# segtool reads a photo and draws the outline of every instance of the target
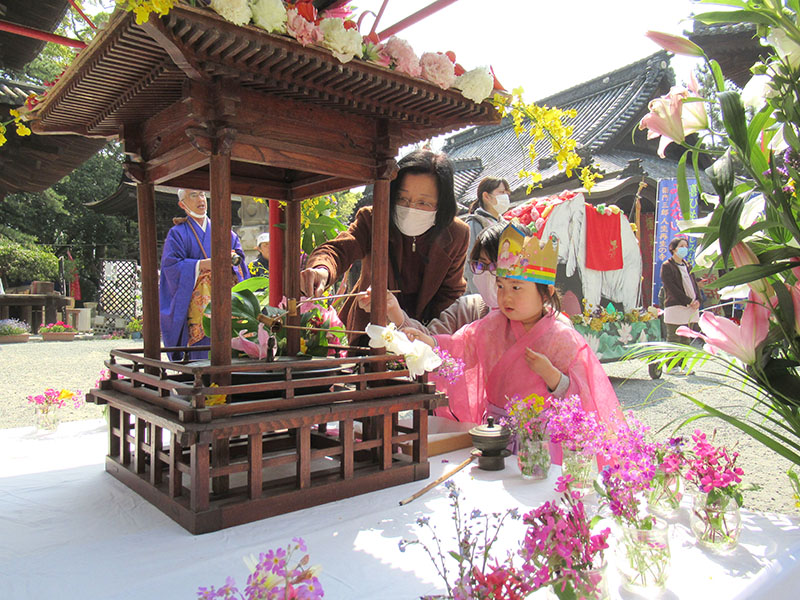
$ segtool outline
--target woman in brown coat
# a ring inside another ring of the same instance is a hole
[[[688,252],[688,241],[684,238],[674,238],[668,246],[672,256],[662,264],[661,271],[662,284],[665,292],[664,313],[664,321],[666,325],[668,342],[683,343],[690,343],[689,339],[681,337],[675,332],[682,324],[696,329],[699,316],[700,294],[697,282],[691,271],[691,267],[685,259]]]
[[[456,204],[453,188],[453,166],[444,155],[418,149],[398,161],[399,172],[390,187],[390,215],[388,287],[401,290],[397,297],[400,305],[411,317],[424,323],[437,316],[463,294],[466,286],[463,273],[469,238],[469,227],[456,217]],[[353,223],[335,239],[322,244],[313,251],[301,276],[301,289],[306,295],[315,296],[340,277],[357,260],[362,260],[363,267],[354,291],[364,291],[371,285],[370,260],[373,219],[372,206],[360,209]],[[342,320],[350,330],[363,330],[369,321],[369,314],[359,308],[354,298],[349,298],[340,312]]]

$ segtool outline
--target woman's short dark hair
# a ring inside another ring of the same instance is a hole
[[[487,177],[482,179],[477,189],[477,198],[470,204],[469,213],[474,213],[479,208],[485,208],[483,201],[483,193],[485,192],[490,193],[502,185],[506,190],[510,191],[510,187],[507,180],[493,177]]]
[[[395,207],[399,188],[406,174],[425,174],[432,175],[436,181],[438,200],[435,223],[432,232],[434,238],[451,225],[456,215],[457,207],[454,191],[454,170],[452,164],[445,154],[433,152],[429,150],[416,150],[401,158],[398,162],[399,171],[396,177],[390,184],[390,227],[396,227],[394,220]]]
[[[480,255],[482,250],[486,253],[491,262],[496,262],[499,251],[499,244],[500,238],[507,225],[506,221],[501,221],[486,228],[479,232],[477,236],[469,257],[469,260],[475,261],[480,259]]]
[[[688,245],[688,241],[686,237],[676,237],[671,240],[668,247],[671,253],[675,251],[680,243],[685,241]]]

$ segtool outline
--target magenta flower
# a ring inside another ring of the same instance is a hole
[[[739,325],[730,319],[705,311],[698,322],[702,333],[695,332],[687,327],[679,327],[677,331],[679,335],[703,339],[711,352],[722,351],[732,355],[746,364],[754,364],[756,360],[756,349],[766,338],[769,331],[770,310],[759,299],[755,293],[751,291],[748,302]]]

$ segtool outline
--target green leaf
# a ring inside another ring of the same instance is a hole
[[[679,160],[677,170],[677,185],[679,201],[682,214],[686,218],[690,213],[690,208],[691,204],[688,185],[686,178],[686,164],[688,153],[692,152],[689,151],[682,154]]]
[[[735,196],[724,205],[720,225],[719,241],[721,254],[726,267],[731,250],[737,241],[737,234],[740,232],[739,223],[742,211],[744,207],[744,196]]]
[[[751,23],[759,25],[765,25],[773,27],[779,26],[779,22],[774,18],[762,13],[749,10],[735,10],[733,11],[712,11],[695,15],[693,19],[705,24],[730,23]]]
[[[253,292],[261,290],[265,288],[269,289],[269,278],[265,277],[251,277],[236,284],[231,290],[233,292],[239,292],[244,290],[248,290]]]
[[[738,267],[723,275],[713,282],[714,289],[747,283],[773,275],[789,269],[795,264],[787,262],[781,262],[781,263],[761,265],[746,265]]]
[[[722,92],[725,90],[725,86],[724,77],[721,68],[716,60],[712,59],[708,61],[711,69],[715,84],[717,92]]]
[[[772,107],[767,104],[752,119],[748,127],[748,146],[753,147],[757,146],[757,140],[769,120],[771,119],[773,110]]]
[[[737,148],[743,157],[749,158],[750,153],[750,149],[748,145],[748,137],[746,117],[745,111],[739,94],[731,91],[725,91],[718,95],[723,117],[723,123],[731,141]]]

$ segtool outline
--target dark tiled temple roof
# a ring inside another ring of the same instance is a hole
[[[10,193],[42,191],[71,172],[103,147],[105,140],[93,138],[85,138],[73,135],[30,136],[20,137],[15,133],[15,128],[12,123],[8,128],[6,144],[0,147],[0,197]],[[44,91],[43,87],[21,82],[0,79],[0,112],[3,120],[10,118],[8,110],[23,105],[28,95]]]
[[[628,169],[632,163],[636,163],[636,170],[654,179],[675,177],[676,161],[658,158],[656,154],[657,140],[647,142],[644,132],[637,129],[638,122],[646,114],[649,101],[667,92],[675,80],[665,52],[661,51],[644,59],[541,100],[537,104],[577,110],[577,118],[568,120],[585,163],[594,163],[609,177]],[[456,164],[456,196],[460,203],[467,205],[474,199],[479,181],[486,175],[508,179],[514,201],[527,197],[528,180],[519,179],[518,174],[523,169],[532,169],[528,153],[529,138],[525,133],[517,139],[511,122],[507,120],[496,126],[474,127],[449,137],[443,149]],[[542,188],[579,187],[561,173],[551,157],[549,141],[536,142],[539,171],[543,174]],[[476,174],[474,165],[463,174],[459,172],[461,160],[480,159],[482,170]],[[634,130],[636,135],[632,144],[630,135]]]
[[[4,9],[2,16],[4,21],[45,31],[52,32],[57,28],[69,7],[69,0],[3,0],[2,5]],[[0,32],[0,68],[17,71],[21,69],[41,52],[46,42],[5,32]]]
[[[766,53],[766,49],[760,45],[755,25],[748,23],[706,25],[695,21],[693,31],[687,33],[688,37],[702,48],[708,56],[718,62],[726,78],[732,81],[739,87],[743,87],[751,77],[750,67]]]

